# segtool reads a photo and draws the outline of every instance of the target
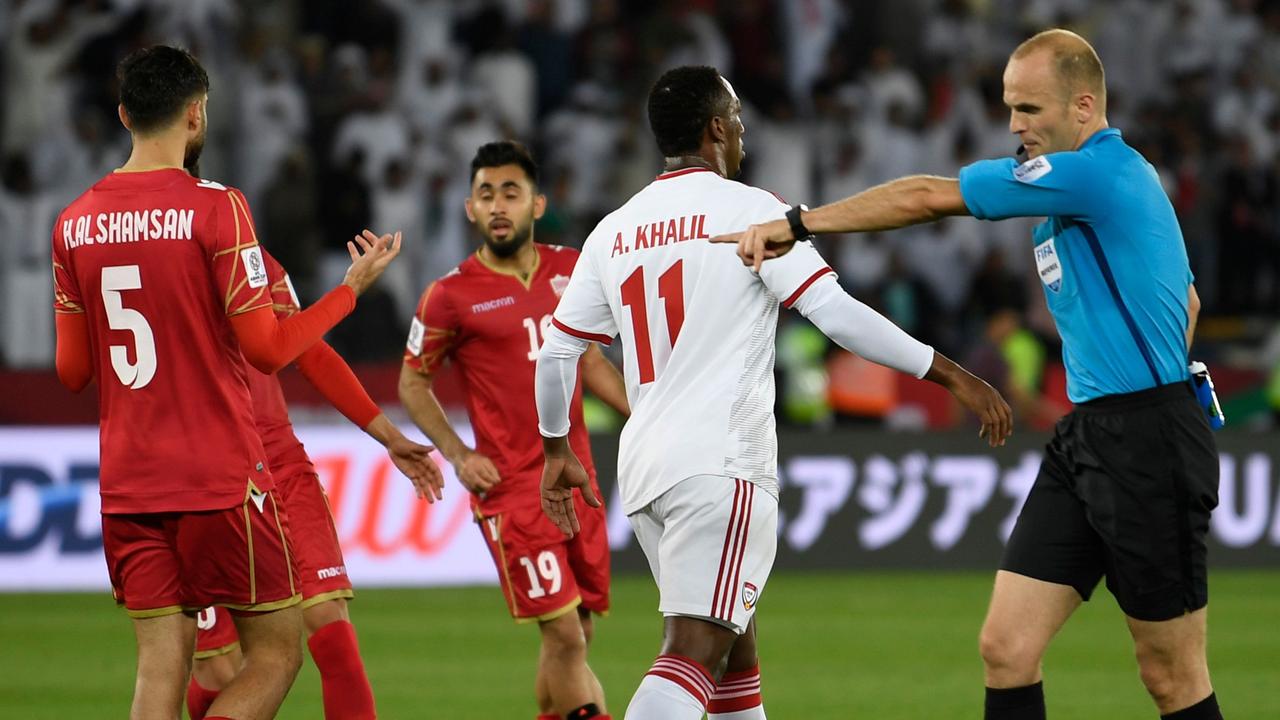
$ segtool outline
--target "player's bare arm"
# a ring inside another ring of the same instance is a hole
[[[402,365],[399,383],[399,396],[411,419],[453,466],[460,481],[469,491],[477,494],[487,492],[502,479],[492,461],[466,445],[454,430],[432,389],[432,376],[426,375],[407,365]]]
[[[977,416],[981,423],[978,437],[986,439],[991,447],[1003,446],[1013,427],[1012,410],[997,390],[935,350],[933,364],[924,378],[946,388],[963,405]]]
[[[580,368],[585,388],[616,411],[626,417],[630,417],[630,408],[626,392],[625,381],[615,365],[605,357],[599,346],[593,344],[584,354],[580,362]]]
[[[600,507],[602,503],[595,494],[588,475],[579,460],[573,452],[566,435],[559,437],[543,437],[544,465],[541,487],[541,502],[544,513],[567,536],[571,537],[580,531],[580,526],[573,503],[573,489],[579,488],[586,503],[592,507]]]
[[[937,220],[949,216],[970,214],[962,198],[958,179],[924,175],[916,175],[893,180],[844,199],[800,213],[801,223],[812,233],[868,232],[890,230]],[[744,264],[754,266],[757,271],[764,260],[785,254],[796,241],[788,221],[783,219],[753,226],[745,231],[713,237],[712,243],[737,243],[739,255]]]

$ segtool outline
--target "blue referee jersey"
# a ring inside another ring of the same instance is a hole
[[[1017,164],[1013,158],[979,161],[962,169],[959,176],[962,197],[973,216],[983,219],[1048,216],[1032,233],[1037,270],[1062,341],[1069,399],[1077,403],[1108,395],[1133,392],[1188,379],[1186,338],[1189,286],[1193,279],[1177,218],[1153,167],[1122,139],[1119,129],[1100,129],[1076,151],[1052,153]]]

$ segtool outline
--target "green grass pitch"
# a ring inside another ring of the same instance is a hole
[[[771,718],[875,718],[879,720],[981,718],[982,678],[975,647],[991,581],[987,573],[778,574],[772,579],[760,605],[762,676],[767,709]],[[496,587],[422,590],[369,590],[360,593],[352,609],[382,717],[481,720],[531,719],[536,630],[509,622]],[[0,595],[0,718],[125,718],[133,680],[134,647],[128,621],[105,594]],[[1275,720],[1280,717],[1280,571],[1224,571],[1213,574],[1210,613],[1210,663],[1225,716],[1231,720]],[[1045,661],[1049,716],[1055,720],[1153,718],[1157,717],[1140,684],[1123,620],[1111,597],[1102,589],[1066,626]],[[600,622],[592,660],[617,718],[658,648],[660,621],[655,611],[656,593],[647,576],[617,578],[613,613]],[[322,718],[318,677],[309,659],[278,717],[295,720]]]

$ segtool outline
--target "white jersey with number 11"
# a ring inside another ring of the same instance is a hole
[[[697,168],[663,174],[599,223],[587,240],[552,322],[566,334],[607,344],[617,335],[623,338],[625,379],[632,412],[619,441],[618,480],[626,513],[634,513],[686,477],[705,474],[742,478],[777,496],[774,365],[778,305],[791,306],[818,279],[833,271],[808,242],[797,243],[789,254],[765,264],[759,275],[739,261],[733,245],[712,245],[708,238],[783,217],[788,207],[769,192],[726,179],[708,170]]]

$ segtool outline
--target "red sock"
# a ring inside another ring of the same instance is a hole
[[[707,713],[711,715],[739,712],[761,706],[762,702],[759,665],[746,671],[725,673],[718,684],[707,706]]]
[[[308,646],[321,677],[324,711],[326,720],[373,720],[377,717],[373,695],[360,655],[354,627],[350,622],[341,620],[328,623],[310,636]]]
[[[206,714],[220,692],[209,690],[199,684],[193,675],[188,685],[186,697],[187,707],[191,720],[217,720],[214,718],[206,718]]]

